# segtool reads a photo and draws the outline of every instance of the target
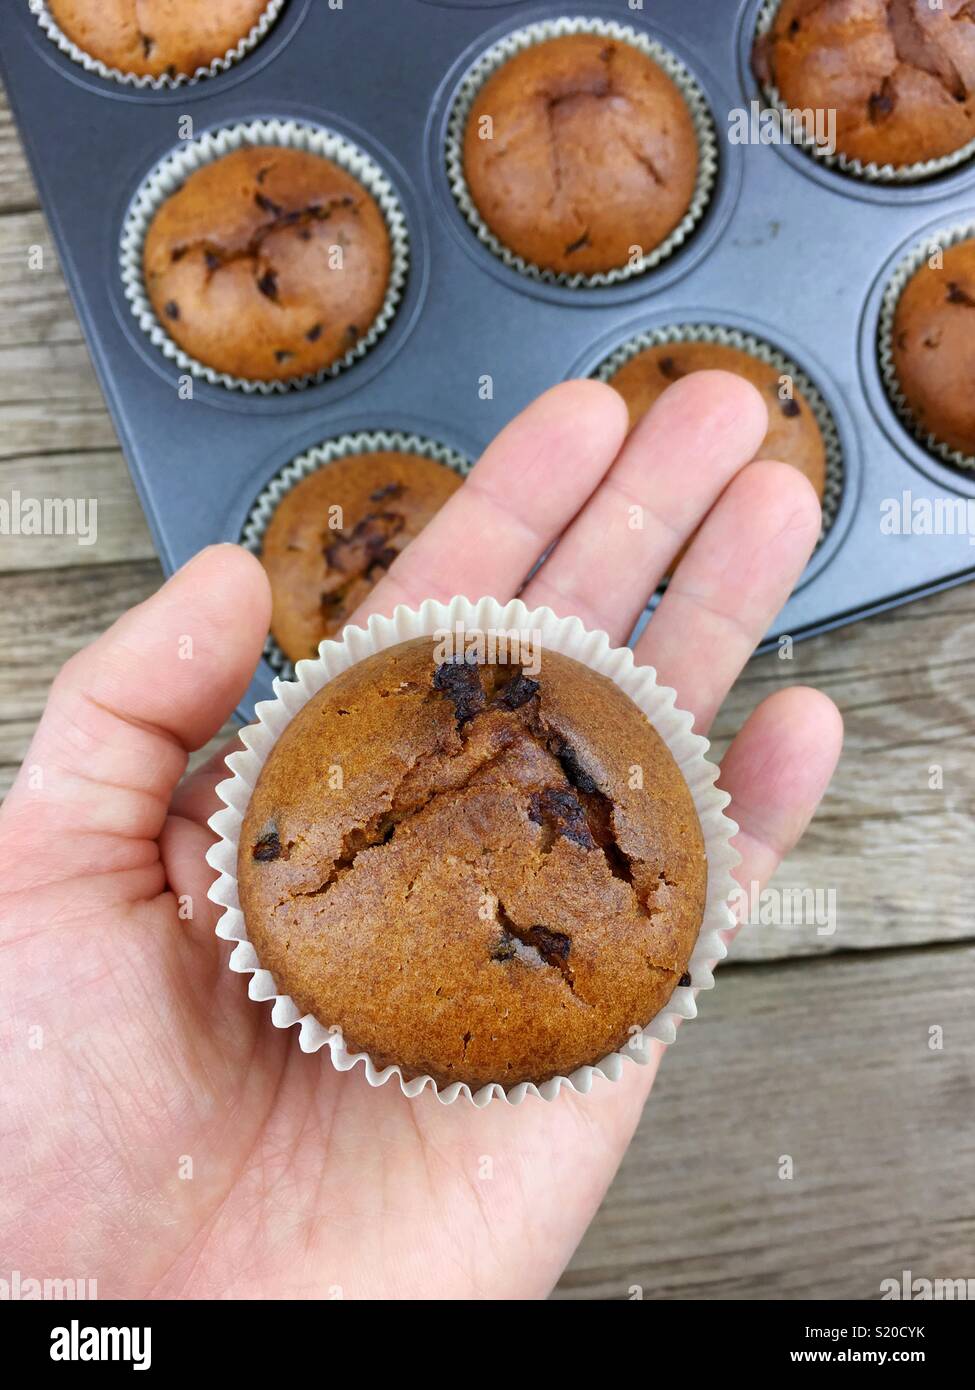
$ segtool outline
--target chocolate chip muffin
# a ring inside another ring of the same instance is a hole
[[[48,10],[63,33],[85,53],[120,72],[152,77],[190,75],[235,48],[249,33],[267,7],[268,0],[207,0],[206,5],[187,0],[88,0],[47,0]]]
[[[601,1059],[658,1014],[684,976],[704,915],[707,869],[703,838],[690,791],[665,744],[635,704],[610,680],[563,656],[545,651],[533,677],[514,665],[443,661],[435,638],[418,638],[367,658],[327,684],[284,730],[263,769],[240,830],[238,888],[249,939],[279,988],[328,1027],[340,1027],[349,1052],[366,1051],[377,1065],[398,1064],[407,1077],[429,1073],[440,1085],[539,1082]]]
[[[272,635],[291,662],[316,655],[321,641],[338,633],[398,555],[460,485],[462,479],[450,467],[422,456],[391,451],[347,456],[324,465],[287,492],[275,510],[264,536],[261,556],[272,590]]]
[[[941,267],[934,269],[926,261],[906,284],[897,305],[892,326],[892,354],[896,379],[919,431],[968,456],[975,456],[975,260],[975,239],[965,240],[945,250]]]
[[[146,289],[159,321],[183,351],[214,369],[249,380],[284,380],[314,373],[337,362],[365,335],[382,308],[390,276],[391,251],[389,234],[378,204],[357,179],[327,158],[293,148],[248,145],[201,167],[160,207],[146,235],[143,262]]]
[[[795,109],[823,109],[835,111],[837,152],[862,163],[902,165],[943,158],[975,139],[975,23],[970,0],[945,0],[937,8],[925,0],[783,0],[769,32],[757,40],[754,53],[755,72],[763,86],[775,85],[785,106]]]
[[[665,240],[689,210],[698,171],[698,146],[690,110],[677,85],[655,61],[631,45],[592,34],[576,34],[540,42],[509,60],[482,86],[469,115],[463,145],[464,172],[470,194],[481,216],[503,245],[532,264],[555,272],[591,274],[627,265],[635,254],[647,254]]]
[[[826,476],[826,450],[818,422],[801,391],[793,385],[790,396],[783,398],[781,392],[782,379],[778,368],[739,348],[712,342],[678,341],[652,346],[639,353],[622,366],[609,383],[622,395],[628,407],[631,429],[673,381],[694,371],[717,369],[728,371],[743,377],[759,390],[768,407],[769,429],[755,457],[781,461],[798,468],[812,483],[820,499],[824,496]]]

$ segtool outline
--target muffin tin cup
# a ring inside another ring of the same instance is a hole
[[[893,325],[899,300],[908,282],[929,258],[936,246],[944,250],[975,237],[975,222],[968,222],[937,230],[920,242],[895,268],[884,291],[877,328],[877,353],[881,377],[889,399],[899,418],[916,439],[935,457],[963,471],[975,474],[975,457],[954,449],[918,424],[898,382],[893,356]]]
[[[462,1096],[480,1109],[495,1100],[519,1105],[529,1094],[551,1102],[563,1088],[586,1095],[598,1076],[619,1081],[626,1056],[641,1066],[652,1062],[658,1045],[673,1042],[679,1020],[696,1017],[695,991],[713,987],[713,966],[727,954],[723,933],[734,924],[729,902],[735,886],[731,871],[740,859],[730,842],[739,827],[723,813],[730,797],[714,785],[719,771],[706,757],[708,741],[693,732],[693,716],[677,708],[674,689],[658,685],[654,669],[637,665],[629,648],[613,648],[606,633],[586,630],[578,618],[560,619],[548,608],[530,610],[518,599],[502,605],[490,597],[474,602],[458,596],[445,603],[428,600],[417,610],[398,606],[390,619],[374,614],[364,628],[347,626],[340,641],[323,641],[317,658],[297,662],[295,682],[274,680],[274,698],[256,705],[257,722],[241,731],[244,748],[227,756],[231,777],[216,788],[224,807],[208,823],[218,838],[206,858],[219,875],[208,896],[224,909],[216,928],[217,935],[236,944],[229,963],[232,971],[251,976],[248,993],[254,1001],[274,1001],[270,1020],[278,1028],[299,1027],[299,1045],[306,1053],[328,1048],[332,1064],[341,1072],[362,1064],[368,1084],[378,1087],[396,1078],[405,1097],[416,1097],[429,1087],[445,1105]],[[413,638],[455,628],[460,623],[468,631],[525,629],[540,633],[542,646],[573,658],[614,681],[643,711],[671,751],[691,791],[703,831],[708,865],[707,899],[701,929],[688,967],[694,985],[677,988],[663,1010],[633,1033],[627,1046],[565,1076],[556,1076],[538,1084],[522,1082],[506,1090],[501,1082],[490,1083],[473,1092],[461,1081],[442,1088],[428,1074],[407,1080],[398,1066],[378,1067],[367,1053],[349,1053],[340,1030],[301,1012],[291,997],[279,994],[270,971],[263,969],[248,936],[236,885],[238,841],[244,814],[265,761],[287,724],[325,684],[366,657]]]
[[[334,377],[366,355],[392,323],[403,296],[410,265],[410,246],[406,217],[392,183],[375,160],[347,138],[323,126],[295,120],[269,118],[213,129],[171,151],[147,174],[126,211],[119,249],[119,264],[124,295],[139,326],[158,350],[181,370],[209,383],[248,393],[278,394],[314,386]],[[391,243],[390,277],[384,302],[365,335],[340,359],[314,373],[277,380],[253,380],[221,372],[184,352],[168,333],[154,311],[144,284],[143,248],[152,220],[164,202],[197,170],[239,148],[264,145],[281,146],[326,157],[352,175],[379,204]]]
[[[664,45],[628,25],[611,20],[565,17],[541,21],[516,29],[488,48],[465,73],[454,97],[447,127],[445,158],[448,181],[455,202],[480,241],[508,267],[533,280],[576,289],[614,286],[643,274],[661,264],[683,245],[704,217],[715,188],[718,171],[718,143],[715,125],[704,91],[683,62]],[[576,34],[592,34],[631,45],[655,61],[677,85],[690,111],[699,149],[698,175],[692,200],[680,223],[662,242],[634,263],[590,275],[554,271],[529,262],[505,246],[481,215],[468,188],[463,165],[463,141],[470,112],[484,83],[517,54],[545,40]]]
[[[241,531],[240,544],[259,557],[266,531],[274,512],[292,488],[322,467],[339,459],[362,454],[391,451],[415,455],[439,462],[465,477],[473,462],[466,456],[434,440],[417,434],[394,431],[361,431],[340,436],[317,445],[288,462],[270,481],[255,500]],[[294,680],[294,667],[270,634],[266,640],[263,655],[274,673],[285,680]]]
[[[781,375],[789,376],[810,407],[823,439],[826,458],[826,469],[822,510],[822,527],[818,546],[824,541],[838,514],[843,495],[844,479],[843,452],[837,425],[822,393],[800,366],[772,344],[748,332],[722,325],[699,323],[682,323],[655,328],[628,339],[598,365],[592,376],[608,385],[617,372],[634,357],[651,347],[682,342],[715,343],[742,351],[771,366]]]
[[[82,49],[60,29],[45,0],[29,0],[29,8],[44,33],[62,53],[92,75],[139,89],[155,91],[168,90],[193,85],[227,71],[261,43],[277,20],[285,4],[285,0],[270,0],[258,21],[238,43],[221,56],[214,58],[207,66],[198,68],[191,74],[162,75],[158,77],[135,74],[111,67]]]
[[[817,144],[812,134],[797,146],[826,167],[873,184],[907,184],[920,183],[953,170],[975,157],[975,139],[969,142],[941,158],[904,165],[865,163],[838,152],[830,154]],[[756,18],[754,35],[757,40],[770,31],[783,0],[764,0]],[[770,106],[781,112],[792,109],[773,84],[759,82],[760,90]]]

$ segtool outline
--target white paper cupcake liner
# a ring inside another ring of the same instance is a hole
[[[893,356],[893,325],[899,300],[908,282],[925,263],[936,245],[944,250],[952,246],[975,237],[975,221],[942,228],[926,236],[897,266],[891,276],[882,299],[878,323],[877,352],[882,379],[889,398],[898,416],[915,438],[934,456],[964,471],[975,472],[975,457],[952,448],[918,424],[898,382]]]
[[[230,959],[230,970],[251,976],[247,993],[255,1001],[273,1001],[270,1020],[277,1028],[299,1027],[299,1044],[306,1053],[328,1047],[333,1065],[341,1072],[360,1064],[370,1085],[379,1086],[396,1077],[405,1096],[416,1097],[429,1086],[444,1104],[463,1096],[480,1109],[495,1099],[518,1105],[530,1094],[551,1102],[563,1089],[588,1094],[597,1075],[616,1082],[621,1076],[625,1057],[645,1066],[652,1060],[655,1043],[668,1044],[675,1039],[678,1021],[696,1017],[695,991],[713,987],[713,966],[728,954],[722,934],[735,924],[729,902],[736,885],[731,872],[740,858],[729,842],[739,828],[723,813],[730,797],[715,786],[718,769],[706,759],[707,739],[693,733],[693,715],[677,709],[675,691],[658,684],[653,668],[637,666],[629,649],[612,647],[606,632],[586,630],[578,618],[560,619],[548,608],[530,610],[518,599],[503,605],[488,597],[475,603],[458,596],[446,603],[428,600],[416,611],[400,605],[389,619],[373,614],[365,628],[347,627],[340,641],[323,641],[318,658],[297,662],[295,682],[274,681],[275,698],[256,705],[257,722],[241,731],[244,748],[226,758],[232,776],[216,788],[224,807],[208,821],[217,838],[206,859],[219,875],[208,896],[224,909],[215,932],[236,945]],[[263,765],[282,731],[313,695],[334,677],[372,654],[408,640],[444,629],[454,630],[458,622],[473,631],[516,629],[540,632],[542,646],[571,657],[613,680],[643,711],[671,751],[691,791],[704,836],[708,867],[707,897],[701,930],[688,967],[693,986],[677,988],[668,1003],[626,1047],[566,1076],[556,1076],[538,1085],[526,1081],[508,1089],[493,1082],[473,1092],[462,1082],[440,1088],[430,1075],[405,1079],[399,1066],[377,1067],[367,1053],[349,1053],[339,1030],[333,1031],[309,1014],[302,1015],[291,997],[278,993],[272,974],[262,967],[248,936],[236,886],[238,840],[244,814]]]
[[[351,141],[324,127],[288,119],[269,118],[219,128],[178,146],[158,163],[140,185],[125,216],[119,251],[120,272],[125,296],[141,329],[157,349],[183,371],[212,384],[248,393],[272,394],[307,388],[334,377],[367,354],[390,325],[399,306],[409,271],[410,251],[406,217],[391,182],[376,162]],[[218,371],[186,353],[170,336],[153,309],[144,285],[143,248],[150,224],[162,204],[199,168],[247,145],[271,145],[296,149],[328,158],[358,180],[379,204],[391,242],[391,264],[389,282],[384,302],[365,335],[337,361],[314,373],[272,381],[253,380]]]
[[[263,547],[264,535],[276,508],[295,485],[323,466],[344,457],[377,452],[396,452],[412,454],[442,463],[464,478],[473,464],[467,456],[424,436],[393,431],[363,431],[334,438],[316,446],[290,461],[275,474],[256,499],[243,526],[240,539],[241,546],[259,556]],[[294,680],[294,667],[270,634],[265,643],[263,655],[274,672],[286,680]]]
[[[628,339],[601,363],[592,375],[607,384],[627,362],[647,349],[669,343],[688,342],[716,343],[745,352],[774,368],[779,374],[790,377],[810,407],[823,438],[826,460],[826,470],[822,506],[822,526],[818,546],[822,543],[836,519],[842,498],[844,482],[843,451],[836,422],[821,392],[804,370],[784,353],[767,341],[749,333],[728,326],[698,323],[683,323],[652,329]]]
[[[164,74],[157,77],[129,73],[107,65],[82,49],[61,30],[50,11],[46,0],[28,0],[30,9],[44,33],[66,56],[93,75],[139,89],[162,90],[192,85],[225,72],[239,61],[262,41],[277,19],[286,0],[270,0],[259,19],[245,36],[222,56],[216,57],[206,66],[197,68],[192,74]]]
[[[598,19],[564,17],[525,26],[508,34],[483,53],[463,76],[455,98],[448,124],[445,156],[449,187],[463,215],[478,237],[505,265],[534,280],[574,288],[603,287],[621,283],[658,266],[684,243],[703,217],[714,190],[718,169],[718,144],[713,118],[702,88],[683,63],[663,45],[626,24]],[[468,187],[463,166],[463,142],[469,114],[483,84],[503,65],[520,52],[548,39],[583,33],[594,34],[633,46],[657,63],[677,85],[689,109],[699,148],[698,173],[692,200],[682,220],[664,240],[636,262],[591,275],[556,272],[527,261],[504,245],[480,214]]]
[[[975,139],[942,158],[902,165],[865,163],[849,157],[840,152],[830,153],[817,143],[811,133],[796,146],[825,166],[864,181],[879,184],[902,184],[922,182],[952,170],[975,156]],[[755,37],[760,39],[770,31],[783,0],[764,0],[756,19]],[[759,82],[760,88],[769,105],[781,112],[791,109],[772,82]]]

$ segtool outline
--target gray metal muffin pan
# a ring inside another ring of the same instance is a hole
[[[748,56],[759,0],[653,0],[640,12],[620,0],[593,0],[585,6],[454,0],[349,0],[338,10],[321,0],[291,0],[265,42],[228,73],[171,91],[135,90],[91,75],[56,49],[21,0],[0,11],[0,58],[6,83],[81,322],[163,565],[169,572],[210,541],[238,538],[247,512],[270,477],[293,456],[327,438],[359,429],[415,430],[475,458],[500,428],[543,389],[564,378],[588,374],[620,343],[645,328],[682,321],[727,324],[766,338],[798,363],[817,384],[836,418],[844,449],[845,483],[838,517],[769,635],[808,636],[975,576],[975,551],[967,536],[884,536],[880,528],[882,498],[975,498],[975,479],[932,458],[898,421],[882,387],[873,346],[880,297],[891,268],[925,233],[975,216],[975,164],[925,184],[877,187],[825,169],[798,148],[729,143],[727,114],[758,97]],[[178,371],[145,338],[120,292],[118,241],[127,206],[146,173],[177,143],[179,116],[191,115],[196,133],[258,116],[307,119],[351,137],[379,162],[397,189],[409,222],[412,264],[406,294],[393,324],[365,359],[324,384],[267,399],[195,381],[192,402],[178,398]],[[576,290],[534,282],[506,267],[478,240],[453,202],[444,171],[444,135],[453,92],[478,53],[514,27],[562,15],[598,17],[646,30],[684,60],[708,96],[719,135],[721,163],[716,191],[704,220],[682,248],[655,270],[613,288]],[[263,661],[240,709],[245,718],[270,691],[271,671]],[[479,400],[478,379],[487,372],[495,379],[493,400]]]

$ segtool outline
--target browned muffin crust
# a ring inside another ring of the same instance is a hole
[[[367,658],[325,686],[286,728],[265,765],[242,825],[238,866],[240,898],[250,940],[280,989],[328,1027],[339,1026],[350,1051],[366,1050],[379,1066],[397,1063],[408,1076],[430,1073],[440,1084],[539,1081],[601,1059],[661,1010],[686,970],[704,913],[707,873],[703,839],[691,794],[671,754],[639,709],[610,681],[561,654],[544,653],[536,682],[511,665],[437,664],[434,639],[420,638]],[[643,789],[632,788],[634,767],[642,769]]]
[[[341,359],[369,329],[383,305],[390,276],[391,252],[389,236],[379,205],[357,179],[327,158],[283,146],[244,147],[201,167],[160,207],[147,233],[143,255],[146,288],[156,314],[172,338],[190,355],[221,372],[252,380],[280,380],[311,374]]]
[[[268,0],[207,0],[204,5],[195,0],[48,0],[48,8],[63,33],[85,52],[116,70],[141,76],[190,75],[225,54],[246,37],[266,9]]]
[[[324,465],[292,488],[276,508],[264,536],[261,556],[272,590],[272,635],[291,662],[317,654],[320,641],[339,632],[395,559],[461,484],[461,477],[446,465],[417,455],[391,451],[347,456]]]
[[[784,0],[768,33],[757,40],[753,62],[759,81],[776,86],[785,104],[794,109],[835,109],[838,152],[863,163],[903,165],[942,158],[975,139],[975,13],[969,0],[947,0],[937,9],[924,0]]]
[[[656,62],[632,46],[592,34],[576,34],[543,41],[511,58],[485,83],[473,105],[464,138],[464,171],[470,194],[482,217],[503,245],[530,263],[557,272],[591,274],[627,265],[638,246],[645,255],[661,243],[681,221],[692,200],[698,170],[698,147],[690,111],[678,87]]]
[[[791,396],[783,399],[780,392],[780,374],[777,368],[740,349],[720,343],[685,341],[653,346],[636,355],[621,367],[609,382],[622,396],[628,406],[631,429],[674,380],[696,371],[718,369],[732,372],[743,377],[756,387],[765,401],[769,416],[769,429],[755,457],[785,462],[799,469],[811,481],[821,501],[824,495],[826,474],[826,451],[819,425],[804,394],[793,384]]]
[[[968,456],[975,456],[975,239],[968,239],[945,250],[941,267],[933,268],[927,262],[910,278],[898,301],[893,323],[892,350],[896,378],[920,430]]]

